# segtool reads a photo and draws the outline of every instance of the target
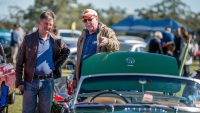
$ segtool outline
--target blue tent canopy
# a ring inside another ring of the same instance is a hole
[[[110,27],[117,32],[152,32],[157,30],[162,31],[163,31],[166,26],[171,26],[173,30],[177,29],[178,27],[182,27],[182,25],[176,21],[172,19],[169,18],[160,20],[155,20],[139,19],[135,18],[132,16],[128,16],[128,17],[115,24]]]
[[[0,30],[0,38],[8,40],[11,40],[11,31],[9,30]]]

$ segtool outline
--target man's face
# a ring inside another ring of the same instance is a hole
[[[93,16],[88,18],[83,18],[82,20],[87,30],[88,28],[89,32],[93,32],[97,29],[98,21],[98,17],[97,16]]]
[[[39,22],[39,28],[41,32],[46,33],[50,32],[52,30],[54,22],[53,19],[41,19]]]

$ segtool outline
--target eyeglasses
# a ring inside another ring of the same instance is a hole
[[[90,22],[94,19],[94,18],[95,17],[91,18],[81,20],[85,23]]]

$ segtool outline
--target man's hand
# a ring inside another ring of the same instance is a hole
[[[104,46],[108,44],[108,38],[105,37],[101,37],[100,40],[100,46]]]
[[[20,91],[22,95],[24,92],[24,85],[19,85],[18,88]]]

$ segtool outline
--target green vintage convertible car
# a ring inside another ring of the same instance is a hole
[[[196,79],[190,78],[186,78],[178,76],[178,67],[175,59],[171,57],[162,55],[148,53],[126,52],[116,52],[112,53],[103,53],[92,56],[83,62],[83,66],[80,80],[77,88],[73,97],[69,103],[61,108],[61,113],[129,113],[184,113],[193,112],[200,113],[200,81]]]

